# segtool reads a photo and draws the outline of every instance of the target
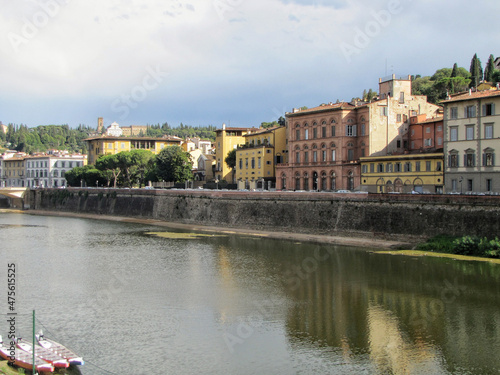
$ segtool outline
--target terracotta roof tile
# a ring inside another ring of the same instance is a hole
[[[469,93],[470,92],[466,92],[452,95],[450,99],[444,100],[440,103],[446,104],[446,103],[462,101],[477,99],[483,98],[494,97],[500,96],[500,90],[493,89],[495,90],[489,90],[473,92]]]

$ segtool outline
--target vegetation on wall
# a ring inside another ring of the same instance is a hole
[[[500,258],[500,241],[497,237],[490,239],[484,237],[470,236],[456,237],[440,235],[430,239],[425,243],[417,245],[417,250],[437,252],[464,255],[495,258]]]

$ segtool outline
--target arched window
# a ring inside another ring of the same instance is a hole
[[[354,144],[352,142],[350,142],[346,144],[347,149],[347,160],[349,161],[353,161],[354,159]]]
[[[327,177],[326,172],[323,171],[321,174],[321,189],[322,191],[326,191],[327,189]]]
[[[303,176],[304,182],[304,190],[310,190],[309,187],[309,177],[308,172],[304,172]]]
[[[347,185],[348,190],[354,190],[354,175],[352,171],[348,171],[347,176],[348,178],[347,183],[348,187]]]
[[[301,190],[300,178],[300,174],[298,171],[295,175],[295,190]]]
[[[336,176],[335,172],[332,171],[330,176],[331,182],[331,190],[336,190]]]
[[[286,185],[286,174],[284,173],[282,173],[281,177],[282,187],[281,185],[282,190],[286,190],[287,186]]]

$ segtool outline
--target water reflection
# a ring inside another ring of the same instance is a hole
[[[496,264],[374,254],[361,249],[236,236],[190,236],[178,231],[166,236],[151,235],[160,229],[148,226],[75,219],[35,217],[5,214],[0,216],[0,254],[5,261],[14,259],[19,265],[21,279],[19,308],[30,310],[35,306],[41,321],[53,335],[82,355],[89,363],[81,368],[81,374],[107,373],[102,368],[116,373],[251,374],[441,374],[498,373],[500,341],[500,267]]]

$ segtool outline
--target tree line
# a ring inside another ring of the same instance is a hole
[[[495,57],[491,53],[488,59],[485,68],[483,69],[481,61],[475,53],[471,60],[470,66],[468,70],[463,67],[459,67],[456,62],[451,68],[447,67],[439,69],[431,76],[412,75],[412,95],[426,95],[429,102],[437,104],[443,100],[449,95],[465,91],[471,88],[475,88],[483,81],[494,85],[500,81],[500,71],[495,68]],[[362,98],[352,98],[369,102],[370,102],[378,97],[377,91],[370,89],[363,92]]]
[[[125,151],[111,155],[103,155],[99,157],[94,165],[87,165],[82,167],[78,167],[66,172],[65,177],[69,186],[78,187],[83,185],[91,187],[92,186],[121,187],[146,186],[148,181],[155,182],[159,181],[174,182],[182,182],[193,179],[192,168],[193,162],[189,153],[184,151],[180,146],[170,146],[165,148],[156,155],[150,151],[140,149],[129,151]]]

